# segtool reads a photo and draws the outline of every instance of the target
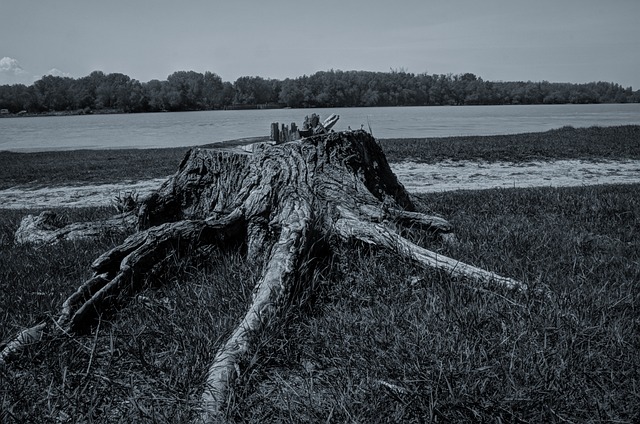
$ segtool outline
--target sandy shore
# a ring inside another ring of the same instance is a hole
[[[159,178],[145,181],[127,181],[115,184],[107,184],[72,186],[60,186],[41,188],[16,187],[0,191],[0,208],[11,209],[34,208],[46,208],[63,206],[72,207],[102,206],[112,204],[114,197],[130,192],[135,192],[141,198],[157,189],[167,178]]]
[[[427,164],[411,162],[392,163],[391,167],[409,192],[418,193],[438,192],[456,190],[474,190],[496,188],[520,188],[544,186],[551,187],[582,186],[604,184],[619,184],[640,183],[640,160],[609,161],[559,160],[557,161],[534,161],[525,163],[461,161],[446,161],[435,164]],[[128,181],[116,184],[87,185],[79,186],[61,186],[42,188],[16,187],[0,191],[0,208],[18,209],[25,208],[47,208],[61,206],[76,207],[110,205],[117,195],[135,191],[141,198],[159,187],[166,178],[134,182]]]
[[[562,187],[607,184],[621,184],[640,183],[640,160],[608,161],[558,160],[556,161],[533,161],[521,163],[500,162],[446,161],[435,164],[425,164],[406,162],[391,165],[394,171],[409,192],[422,193],[458,190],[475,190],[497,188]]]

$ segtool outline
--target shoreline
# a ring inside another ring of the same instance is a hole
[[[457,190],[477,190],[500,187],[507,188],[520,188],[546,186],[559,187],[610,184],[640,184],[640,125],[579,128],[567,127],[543,132],[493,136],[467,136],[436,138],[409,138],[377,139],[394,171],[410,193],[420,193]],[[15,208],[108,205],[116,195],[134,190],[142,196],[154,189],[175,172],[189,147],[146,149],[81,150],[22,153],[0,151],[0,208]],[[243,138],[195,147],[247,151],[252,143],[267,141],[267,136]]]
[[[640,184],[640,160],[604,160],[599,161],[581,160],[533,161],[520,163],[475,161],[448,161],[433,164],[408,161],[390,163],[391,168],[410,194],[424,194],[450,191],[479,190],[502,188],[568,187],[592,186],[610,184]],[[142,198],[159,188],[171,175],[165,177],[142,180],[129,180],[113,183],[37,187],[26,185],[0,190],[0,209],[41,209],[61,207],[99,207],[112,205],[115,197],[127,193],[135,193]]]

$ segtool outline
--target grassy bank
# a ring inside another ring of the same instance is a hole
[[[640,126],[619,126],[617,127],[601,127],[581,128],[565,127],[547,132],[491,136],[473,136],[424,139],[402,139],[382,140],[383,147],[391,162],[411,158],[417,161],[431,163],[443,160],[476,160],[518,162],[537,160],[579,159],[594,160],[640,159]]]
[[[125,180],[141,180],[167,176],[173,174],[188,149],[184,148],[174,148],[170,149],[162,149],[84,150],[26,153],[0,152],[0,190],[23,184],[36,187],[62,185],[68,184],[72,185],[117,182]]]
[[[410,159],[415,161],[431,163],[443,160],[480,160],[517,162],[546,159],[640,159],[640,126],[621,126],[619,127],[565,128],[538,133],[497,136],[477,136],[423,139],[389,139],[379,140],[390,162],[397,162]],[[172,174],[188,149],[183,148],[159,149],[89,150],[26,153],[0,152],[0,189],[26,184],[33,186],[119,182],[125,180],[138,180],[162,177]]]

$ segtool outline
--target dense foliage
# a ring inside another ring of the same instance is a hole
[[[234,83],[222,81],[221,77],[211,72],[178,71],[172,74],[164,81],[154,80],[144,83],[120,73],[105,74],[99,70],[79,79],[47,75],[27,86],[21,84],[0,86],[0,107],[7,113],[88,112],[97,111],[137,112],[200,110],[233,108],[281,107],[421,106],[428,105],[478,105],[580,103],[615,103],[640,102],[640,91],[607,82],[593,82],[585,84],[538,82],[490,82],[470,73],[458,75],[415,74],[402,71],[380,72],[331,70],[291,79],[280,80],[246,76],[238,78]]]

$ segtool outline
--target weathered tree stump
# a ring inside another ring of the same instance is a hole
[[[409,257],[421,264],[446,270],[452,274],[483,283],[499,284],[511,289],[526,289],[521,283],[440,255],[416,245],[401,235],[402,226],[426,228],[436,234],[451,233],[451,226],[443,218],[417,213],[410,197],[391,170],[382,150],[370,134],[360,130],[337,133],[328,133],[274,146],[265,145],[252,154],[198,148],[190,150],[179,166],[178,172],[142,203],[137,216],[139,230],[118,246],[99,257],[92,265],[94,275],[66,300],[55,324],[41,323],[24,331],[4,346],[0,359],[2,364],[31,341],[40,339],[45,332],[61,331],[73,334],[90,329],[98,314],[118,306],[114,301],[143,288],[144,276],[172,252],[186,253],[204,246],[221,247],[232,245],[245,248],[248,261],[264,256],[262,276],[254,291],[253,300],[240,324],[223,346],[215,347],[217,353],[210,367],[202,398],[203,421],[213,420],[220,412],[239,357],[247,351],[253,335],[262,329],[263,319],[286,301],[289,290],[307,278],[300,271],[302,262],[318,238],[329,237],[348,243],[359,241],[387,249],[394,254]]]

